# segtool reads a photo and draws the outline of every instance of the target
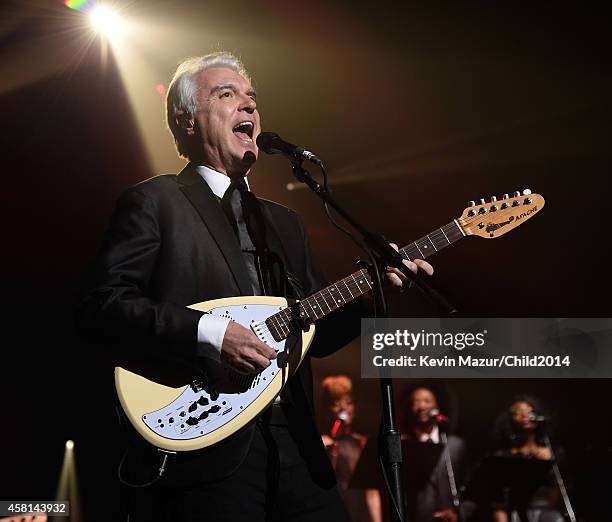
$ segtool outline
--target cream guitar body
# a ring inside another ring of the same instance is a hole
[[[314,325],[290,337],[276,341],[264,321],[281,310],[287,309],[290,303],[284,298],[265,296],[243,296],[209,301],[193,305],[189,308],[228,318],[250,329],[264,342],[275,349],[278,355],[265,370],[255,375],[247,376],[240,374],[221,362],[206,358],[203,375],[178,388],[160,383],[121,367],[115,368],[115,385],[121,405],[130,422],[147,441],[158,448],[170,451],[189,451],[203,448],[220,441],[243,427],[252,420],[278,396],[290,376],[296,371],[313,339],[315,330]]]

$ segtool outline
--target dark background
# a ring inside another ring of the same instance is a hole
[[[310,148],[326,161],[337,199],[375,229],[403,245],[460,215],[468,200],[529,188],[547,198],[544,210],[525,225],[494,242],[470,238],[430,259],[437,270],[431,281],[468,317],[607,317],[611,316],[608,231],[612,119],[608,14],[592,5],[565,7],[552,3],[530,6],[495,7],[485,4],[398,7],[388,4],[251,2],[125,2],[138,17],[156,16],[177,31],[169,40],[151,38],[148,59],[158,65],[166,85],[179,59],[220,48],[238,52],[255,78],[264,128]],[[100,491],[112,496],[112,475],[122,449],[108,405],[110,376],[101,371],[91,351],[75,334],[72,309],[82,275],[91,260],[120,189],[166,170],[177,170],[168,132],[162,153],[142,137],[112,49],[103,63],[98,38],[85,47],[74,36],[79,15],[58,2],[4,2],[0,36],[0,109],[2,116],[2,252],[0,269],[3,291],[2,427],[4,447],[1,499],[49,499],[54,497],[67,438],[75,441],[79,480],[87,521],[102,513],[92,500]],[[466,438],[475,461],[482,453],[494,420],[509,397],[521,391],[539,396],[555,421],[554,441],[565,448],[569,488],[582,512],[599,502],[591,484],[598,483],[610,460],[610,380],[480,380],[440,382],[453,397],[456,431]],[[318,202],[304,190],[286,191],[291,173],[283,158],[261,157],[251,176],[253,191],[295,209],[304,217],[315,248],[330,279],[340,278],[352,270],[360,252],[328,223]],[[315,385],[329,373],[346,373],[354,379],[358,431],[376,433],[379,414],[377,382],[359,379],[359,347],[355,344],[315,365]],[[392,316],[436,316],[437,311],[416,292],[391,297]],[[149,124],[164,132],[161,102]],[[413,383],[397,381],[398,406],[403,405],[402,391]],[[183,26],[192,47],[180,44]]]

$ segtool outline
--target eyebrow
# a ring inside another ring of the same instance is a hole
[[[221,91],[226,89],[230,89],[235,92],[239,91],[237,85],[232,83],[225,83],[217,85],[211,89],[210,94],[214,95]],[[257,94],[254,88],[250,87],[248,91],[247,90],[247,95],[251,96],[256,99]]]

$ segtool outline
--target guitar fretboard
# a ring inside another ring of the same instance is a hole
[[[265,322],[274,339],[278,342],[289,337],[292,333],[300,331],[302,324],[311,324],[373,289],[370,275],[366,269],[362,269],[356,272],[302,300],[294,307],[287,308],[269,317]],[[455,220],[400,249],[399,252],[402,257],[411,261],[417,258],[424,259],[450,245],[465,236],[463,232]],[[299,318],[294,316],[295,312],[299,313]]]

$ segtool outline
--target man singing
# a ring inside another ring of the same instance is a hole
[[[256,95],[243,65],[231,54],[216,53],[184,61],[178,68],[167,91],[167,121],[180,155],[190,162],[178,175],[160,175],[132,187],[121,195],[95,264],[92,284],[79,309],[80,324],[91,335],[118,349],[122,358],[152,358],[160,354],[204,366],[211,356],[242,373],[257,373],[268,366],[277,353],[239,323],[186,308],[190,304],[220,298],[244,295],[275,295],[293,298],[305,298],[325,285],[300,218],[291,210],[273,202],[258,199],[250,192],[246,178],[259,153],[255,140],[261,131]],[[305,521],[347,520],[347,515],[334,485],[334,475],[313,419],[310,356],[319,357],[333,353],[359,334],[359,315],[368,312],[363,302],[336,311],[317,324],[317,334],[309,352],[278,398],[257,420],[224,441],[202,451],[181,453],[168,459],[165,474],[150,487],[137,489],[130,496],[130,521],[262,521],[266,520]],[[161,459],[158,451],[137,440],[132,446],[124,465],[124,472],[145,482],[154,475]],[[434,270],[427,262],[405,263],[414,273],[419,268],[429,275]],[[389,270],[386,277],[396,286],[403,284],[397,270]]]

